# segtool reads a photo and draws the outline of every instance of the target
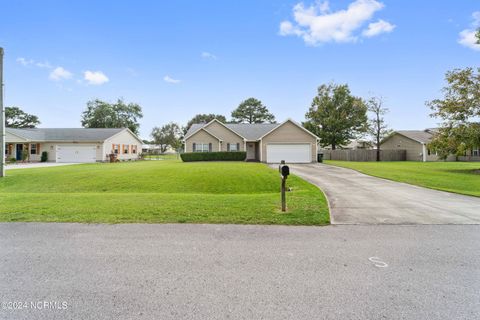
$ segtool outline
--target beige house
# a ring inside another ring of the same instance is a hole
[[[93,129],[87,128],[38,128],[26,129],[6,128],[6,140],[5,157],[9,159],[13,158],[17,160],[22,160],[22,154],[27,154],[28,160],[33,162],[40,161],[42,152],[46,151],[48,154],[48,162],[82,163],[108,161],[108,154],[116,153],[118,160],[137,160],[142,149],[142,141],[132,132],[126,128]]]
[[[294,121],[289,119],[281,123],[275,124],[225,124],[215,119],[210,122],[205,124],[193,124],[185,136],[185,152],[206,152],[227,151],[231,152],[242,151],[246,151],[247,157],[247,161],[257,161],[271,163],[279,163],[282,159],[289,163],[308,163],[316,161],[318,137]]]
[[[381,149],[386,150],[406,150],[406,161],[421,161],[425,162],[430,161],[438,161],[440,160],[435,152],[428,147],[428,145],[431,141],[435,132],[435,129],[428,129],[424,130],[409,130],[395,131],[381,143]],[[480,153],[479,148],[467,151],[467,152],[464,156],[458,157],[458,160],[463,161],[480,161]],[[447,157],[446,161],[456,161],[457,159],[456,155],[452,155]]]

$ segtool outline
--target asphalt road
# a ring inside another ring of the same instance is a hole
[[[480,226],[473,225],[409,226],[394,225],[306,227],[211,225],[112,225],[7,223],[0,226],[0,319],[267,319],[478,319],[480,314]],[[23,301],[29,306],[20,310],[8,310],[9,302]],[[57,302],[57,310],[52,303],[41,309],[43,302]]]
[[[480,224],[480,198],[467,196],[424,188],[369,176],[350,169],[320,164],[310,164],[306,165],[290,165],[291,172],[320,187],[329,200],[331,219],[333,224]]]

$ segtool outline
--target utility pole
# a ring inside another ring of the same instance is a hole
[[[5,176],[5,140],[6,135],[5,130],[5,111],[3,103],[3,93],[4,89],[3,80],[3,63],[4,51],[2,47],[0,47],[0,160],[0,178]]]

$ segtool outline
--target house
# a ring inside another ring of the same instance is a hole
[[[317,151],[318,137],[294,121],[289,119],[281,123],[272,124],[268,123],[256,124],[237,124],[223,123],[216,119],[208,123],[200,124],[193,124],[186,134],[184,139],[185,147],[185,152],[206,152],[227,151],[231,152],[242,151],[246,151],[246,157],[247,161],[257,161],[269,163],[279,163],[282,159],[289,163],[308,163],[316,161]]]
[[[406,150],[406,161],[438,161],[440,160],[435,151],[430,149],[428,145],[431,141],[437,129],[427,129],[425,130],[405,130],[395,131],[381,142],[381,149],[386,150],[394,150],[399,149]],[[457,158],[461,161],[480,161],[480,155],[479,148],[467,151],[465,155]],[[449,161],[456,161],[457,157],[454,155],[449,155],[446,160]]]
[[[368,149],[373,149],[373,143],[369,141],[365,140],[357,140],[353,139],[348,142],[348,144],[344,145],[337,146],[337,149],[346,150]],[[332,149],[331,145],[329,145],[322,148],[322,149],[326,150],[330,150]]]
[[[149,154],[162,154],[160,145],[150,144],[143,144],[142,147],[142,153]],[[177,152],[169,145],[167,145],[164,154],[176,154]]]
[[[104,129],[82,128],[36,128],[28,129],[6,128],[6,142],[5,155],[7,159],[15,158],[17,160],[22,160],[22,156],[26,151],[29,161],[40,161],[42,152],[45,151],[48,153],[48,161],[55,162],[69,162],[76,163],[99,162],[108,160],[108,155],[114,153],[119,160],[133,160],[138,159],[138,154],[141,150],[142,146],[142,142],[133,132],[126,128],[110,128]]]

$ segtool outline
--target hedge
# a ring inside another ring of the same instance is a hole
[[[183,162],[187,162],[198,161],[244,161],[246,158],[246,152],[195,152],[191,153],[184,153],[180,155]]]

